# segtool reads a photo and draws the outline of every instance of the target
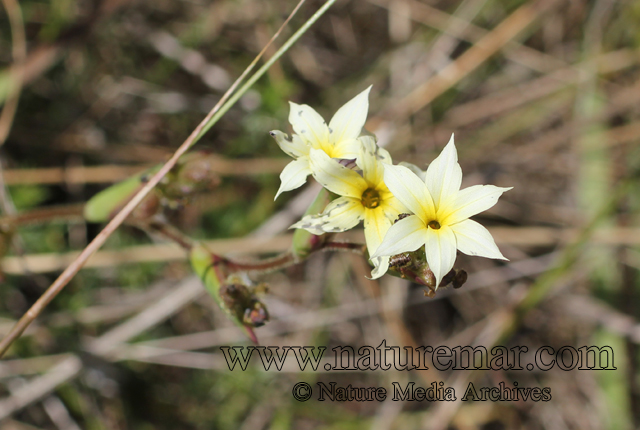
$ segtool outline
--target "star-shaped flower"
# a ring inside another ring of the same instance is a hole
[[[302,228],[314,234],[319,235],[330,232],[343,232],[356,226],[360,221],[364,219],[365,238],[369,254],[373,255],[390,227],[399,214],[408,211],[391,193],[383,181],[384,167],[387,163],[391,163],[391,158],[386,150],[378,147],[372,137],[366,136],[360,138],[362,145],[356,164],[362,171],[362,176],[355,171],[347,168],[329,157],[324,151],[317,149],[310,149],[310,161],[315,179],[330,191],[341,196],[329,204],[321,214],[306,216],[291,228]],[[379,257],[371,259],[375,267],[371,274],[373,279],[379,278],[387,271],[389,264],[389,257]]]
[[[329,158],[346,159],[356,159],[360,153],[361,143],[358,139],[365,123],[368,111],[368,97],[371,87],[369,87],[344,105],[335,113],[328,125],[314,109],[307,105],[299,105],[290,101],[290,108],[289,120],[295,133],[291,137],[280,131],[271,131],[270,133],[284,152],[295,159],[285,167],[280,176],[281,184],[275,198],[283,192],[298,188],[304,184],[308,175],[312,173],[310,162],[310,151],[313,149],[323,151]]]
[[[468,218],[494,206],[500,196],[511,188],[502,188],[490,185],[476,185],[461,190],[462,171],[457,161],[457,155],[453,135],[442,152],[429,166],[425,174],[418,176],[415,169],[410,169],[404,166],[385,165],[384,181],[393,195],[414,214],[399,221],[390,228],[373,257],[397,255],[401,253],[414,251],[424,245],[428,264],[436,279],[436,287],[440,284],[441,280],[453,267],[456,257],[456,249],[468,255],[506,260],[497,247],[489,231],[483,226]]]

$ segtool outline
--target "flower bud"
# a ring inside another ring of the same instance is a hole
[[[254,343],[259,343],[253,329],[255,327],[263,326],[269,319],[269,315],[266,307],[258,298],[255,293],[266,288],[261,284],[254,288],[249,285],[249,281],[237,274],[229,274],[228,262],[223,258],[212,253],[201,244],[197,243],[191,248],[190,259],[192,267],[204,283],[206,289],[222,310],[226,312],[234,323],[243,329]]]
[[[460,288],[467,280],[467,272],[462,269],[452,269],[442,280],[436,289],[436,279],[426,260],[424,249],[422,247],[416,251],[403,253],[392,256],[389,261],[389,274],[426,286],[429,289],[424,291],[425,296],[434,297],[438,288],[443,288],[450,284],[456,289]]]
[[[215,171],[216,157],[202,151],[198,151],[182,156],[176,165],[166,177],[170,179],[167,184],[160,187],[165,198],[170,200],[183,201],[199,193],[212,190],[220,184],[220,178]]]

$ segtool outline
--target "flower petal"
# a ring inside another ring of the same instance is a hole
[[[388,152],[376,144],[375,139],[369,136],[364,136],[359,139],[361,142],[361,152],[357,158],[356,163],[363,172],[363,176],[370,187],[377,187],[379,183],[383,181],[384,169],[383,163],[391,164],[391,158]]]
[[[448,197],[453,195],[459,191],[462,179],[462,173],[461,168],[457,161],[458,160],[457,153],[454,143],[454,138],[452,134],[449,142],[438,157],[428,166],[425,182],[432,196],[436,208],[440,208],[442,204]]]
[[[386,164],[392,164],[392,159],[390,153],[384,148],[378,145],[375,135],[367,135],[360,138],[364,145],[365,141],[369,147],[373,146],[374,152],[378,160]]]
[[[332,159],[323,150],[310,149],[310,166],[314,176],[317,181],[330,191],[339,195],[361,199],[363,192],[367,189],[367,185],[363,178],[356,172],[341,165],[337,161]]]
[[[342,197],[330,202],[321,214],[305,216],[302,220],[294,224],[289,228],[302,228],[316,235],[320,235],[326,232],[342,232],[350,229],[356,226],[364,217],[364,208],[359,200],[347,197]]]
[[[501,195],[512,188],[503,188],[490,185],[475,185],[459,191],[455,197],[447,204],[445,209],[446,213],[441,213],[441,219],[444,224],[451,225],[465,220],[472,216],[484,211],[494,206]]]
[[[487,258],[507,260],[501,253],[489,231],[477,222],[468,219],[452,226],[451,227],[455,235],[458,249],[462,252],[468,255],[485,257]]]
[[[437,230],[429,228],[426,237],[425,251],[428,264],[436,279],[436,289],[445,275],[452,269],[456,258],[456,237],[452,229],[446,226],[444,226]]]
[[[364,224],[366,244],[370,255],[373,255],[382,242],[387,232],[392,225],[392,221],[386,217],[384,211],[379,208],[374,209],[364,209]]]
[[[378,208],[374,209],[364,209],[364,227],[366,244],[370,255],[373,255],[378,248],[392,224],[392,221],[387,218],[382,208]],[[372,273],[372,279],[376,279],[382,276],[388,268],[388,257],[378,257],[374,258],[370,258],[375,267]],[[386,263],[386,269],[384,266]]]
[[[303,229],[315,235],[322,235],[326,232],[322,228],[325,223],[325,220],[322,213],[318,214],[304,216],[301,220],[294,224],[289,227],[291,229],[295,228],[298,229]]]
[[[330,140],[334,145],[339,146],[341,141],[355,139],[359,136],[366,121],[369,106],[368,97],[371,87],[370,86],[340,108],[332,118],[329,124],[330,136]]]
[[[390,256],[405,252],[415,251],[421,246],[425,244],[425,240],[427,229],[426,224],[416,216],[409,216],[397,222],[390,227],[385,236],[382,242],[372,256],[372,258],[383,256]]]
[[[332,158],[345,159],[349,159],[349,160],[358,158],[361,152],[362,144],[359,139],[350,139],[350,140],[341,141],[340,145],[330,147],[331,154],[330,154]]]
[[[383,197],[380,207],[384,212],[386,217],[393,223],[397,220],[400,214],[409,214],[410,212],[402,203],[389,192],[380,194],[385,197]]]
[[[417,176],[406,167],[389,165],[384,164],[384,181],[391,193],[406,207],[416,215],[426,224],[435,218],[436,213],[433,201],[425,183]]]
[[[309,153],[309,146],[305,144],[303,140],[299,136],[295,134],[290,137],[286,134],[278,130],[274,130],[269,133],[275,139],[277,143],[284,152],[288,155],[296,159]]]
[[[289,163],[283,170],[280,175],[281,183],[280,187],[274,199],[274,200],[283,192],[292,190],[298,188],[304,184],[308,175],[312,173],[309,163],[309,159],[307,156],[303,156]]]
[[[313,148],[318,148],[324,143],[328,142],[329,136],[329,130],[324,120],[314,109],[307,105],[299,105],[290,101],[290,109],[289,120],[295,132],[304,140],[310,143]]]
[[[385,256],[381,257],[378,257],[370,259],[374,265],[374,269],[372,270],[370,279],[374,280],[379,278],[385,274],[388,271],[390,258],[389,256]]]

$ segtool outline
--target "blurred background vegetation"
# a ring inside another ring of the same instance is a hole
[[[456,266],[470,272],[469,280],[462,289],[439,291],[435,299],[424,298],[421,287],[387,276],[377,282],[365,280],[369,265],[358,255],[322,253],[297,266],[255,279],[271,285],[266,301],[273,321],[256,331],[264,345],[377,345],[385,338],[389,345],[527,345],[531,354],[540,346],[608,345],[614,348],[616,371],[411,372],[297,373],[292,366],[282,371],[228,371],[218,345],[249,344],[242,332],[230,323],[192,276],[183,251],[128,225],[120,228],[0,361],[0,429],[512,429],[628,429],[640,427],[640,281],[638,173],[640,157],[640,2],[629,0],[465,0],[339,0],[197,145],[219,156],[215,165],[222,184],[181,208],[166,211],[167,219],[194,238],[207,239],[216,252],[245,258],[269,255],[289,247],[288,226],[297,221],[318,190],[314,183],[272,201],[287,159],[267,133],[273,129],[288,130],[288,101],[310,104],[325,117],[372,83],[368,128],[398,161],[427,165],[455,132],[465,185],[514,186],[494,208],[476,217],[492,231],[509,263],[459,255]],[[4,335],[102,226],[81,221],[82,203],[111,184],[168,158],[277,30],[296,3],[288,0],[146,0],[22,1],[4,0],[0,21],[0,98],[4,111],[0,124],[2,179],[0,333]],[[517,381],[521,386],[551,387],[553,400],[546,403],[296,402],[289,390],[300,381],[391,387],[391,381],[427,386],[434,380],[456,387],[459,398],[470,379],[482,387]],[[323,4],[308,0],[284,33],[288,36]],[[17,75],[24,83],[13,122],[7,113],[15,103]],[[8,16],[24,25],[25,46]]]

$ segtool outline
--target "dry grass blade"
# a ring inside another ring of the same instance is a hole
[[[193,276],[184,280],[183,282],[164,297],[153,305],[148,307],[139,314],[101,336],[100,339],[89,343],[87,349],[93,353],[100,355],[108,355],[117,345],[126,341],[138,335],[159,322],[162,321],[205,292],[201,282],[197,277]]]
[[[41,356],[30,358],[8,360],[4,360],[0,365],[0,378],[4,378],[17,375],[28,375],[42,373],[49,369],[53,366],[72,356],[72,354],[56,354],[58,355]]]
[[[122,264],[186,260],[185,250],[173,243],[153,245],[141,245],[125,249],[100,251],[92,256],[83,267],[89,268],[112,267]],[[239,255],[247,254],[281,252],[285,251],[291,244],[291,235],[281,235],[271,238],[267,241],[261,241],[255,238],[225,239],[213,240],[203,242],[215,253]],[[31,273],[42,273],[59,271],[66,267],[78,257],[77,251],[65,254],[53,254],[27,255],[23,257],[7,257],[2,260],[1,267],[4,272],[10,274],[25,274],[25,265]]]
[[[640,343],[640,325],[636,319],[620,312],[603,302],[597,299],[585,296],[568,297],[562,305],[566,310],[570,314],[576,319],[587,322],[594,322],[600,324],[613,332],[628,337],[633,343]]]
[[[0,421],[6,418],[16,411],[40,399],[52,391],[59,385],[76,376],[82,368],[82,361],[73,355],[56,364],[43,375],[35,378],[21,388],[17,390],[9,397],[0,401]]]
[[[406,17],[434,28],[446,33],[456,33],[460,39],[473,43],[477,43],[489,32],[455,15],[450,15],[430,5],[412,0],[406,0],[407,8],[401,10]],[[504,55],[512,61],[541,72],[550,72],[567,65],[562,60],[550,55],[513,41],[508,41]],[[389,9],[391,13],[398,13],[398,9],[392,9],[394,2],[387,0],[368,0],[375,5]]]
[[[142,165],[138,167],[111,165],[102,166],[30,169],[5,170],[5,181],[6,185],[30,184],[90,184],[111,183],[123,180],[152,166],[153,165]],[[212,164],[212,171],[224,176],[258,175],[269,173],[273,174],[281,172],[283,168],[290,160],[282,158],[259,158],[243,160],[229,160],[219,157]]]
[[[521,6],[493,30],[482,38],[458,58],[443,69],[435,76],[417,88],[393,106],[390,113],[393,118],[406,116],[417,112],[473,71],[490,57],[496,53],[540,16],[543,12],[555,3],[554,1],[534,1]]]
[[[456,106],[447,112],[447,117],[443,122],[452,129],[465,126],[488,117],[501,114],[518,107],[542,98],[571,86],[578,85],[586,79],[585,73],[581,73],[581,68],[591,64],[596,63],[602,73],[612,73],[631,66],[637,62],[637,56],[626,49],[600,55],[595,58],[576,65],[567,66],[515,87],[492,93],[480,99]]]

